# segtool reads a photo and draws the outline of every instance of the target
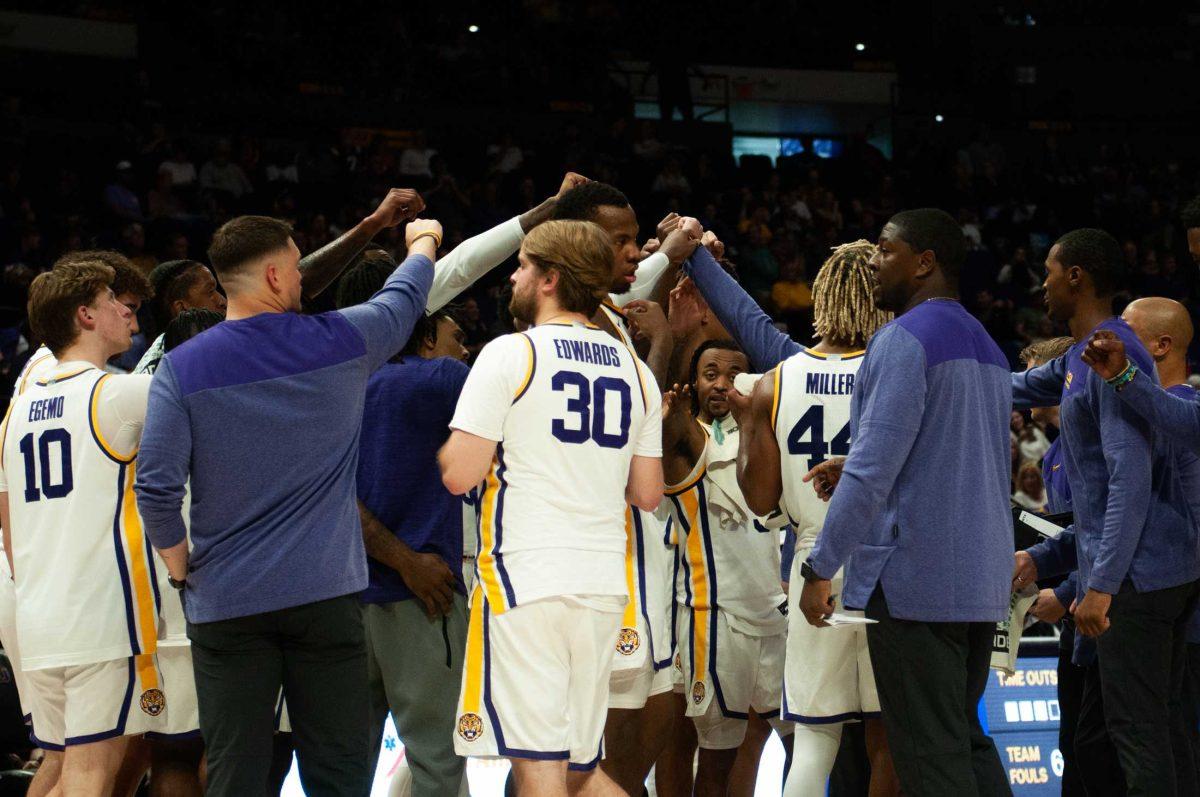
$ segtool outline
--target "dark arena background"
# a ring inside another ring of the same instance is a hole
[[[160,263],[193,260],[208,264],[214,232],[244,214],[286,220],[302,257],[332,244],[374,213],[391,188],[414,189],[423,201],[421,217],[441,222],[437,256],[555,197],[567,173],[615,186],[626,196],[640,226],[638,248],[669,213],[695,219],[722,243],[739,285],[784,333],[804,347],[814,342],[814,283],[832,248],[863,239],[873,245],[895,213],[913,208],[941,208],[961,226],[966,246],[958,286],[961,304],[991,337],[1012,371],[1025,370],[1022,352],[1033,343],[1077,332],[1048,314],[1043,285],[1051,249],[1065,232],[1087,227],[1107,231],[1120,245],[1122,278],[1111,311],[1119,316],[1133,299],[1161,296],[1181,303],[1192,324],[1200,323],[1200,4],[1085,0],[622,2],[618,0],[513,0],[512,2],[63,2],[59,0],[0,3],[0,387],[8,395],[21,389],[20,377],[41,342],[28,321],[31,282],[64,256],[80,250],[116,250],[153,284]],[[1090,794],[1064,782],[1063,719],[1080,716],[1077,690],[1064,706],[1062,622],[1043,622],[1021,609],[1023,632],[1002,627],[977,718],[993,740],[1013,795]],[[1058,438],[1057,420],[1021,410],[1011,413],[1011,484],[1017,549],[1038,540],[1049,505],[1041,465],[1051,443]],[[513,331],[509,278],[518,264],[515,252],[453,298],[452,313],[470,364],[491,340]],[[23,724],[11,665],[0,673],[0,795],[23,794],[41,757]],[[861,722],[843,732],[828,794],[847,797],[867,794],[871,765]],[[1171,721],[1178,744],[1200,750],[1200,637],[1187,639],[1187,673],[1172,672],[1185,712]],[[404,737],[390,719],[383,734],[372,795],[415,795]],[[781,795],[789,763],[776,729],[755,758],[738,759],[745,794]],[[141,330],[109,367],[130,373],[175,314],[146,300],[136,316]],[[506,760],[469,758],[462,794],[511,794]],[[275,788],[280,795],[305,794],[285,740],[277,751]],[[404,224],[372,229],[374,243],[397,265],[408,253]],[[337,309],[342,280],[311,297],[306,292],[302,312],[316,315]],[[1200,338],[1183,343],[1186,383],[1200,388]],[[151,774],[130,786],[137,795],[154,792]],[[679,794],[647,778],[646,795]],[[907,794],[967,794],[951,787]]]

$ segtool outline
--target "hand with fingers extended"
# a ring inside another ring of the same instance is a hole
[[[416,190],[403,188],[392,188],[369,218],[377,222],[380,227],[385,228],[393,227],[403,222],[416,218],[425,208],[424,200]]]
[[[836,487],[841,477],[846,459],[845,457],[835,457],[818,464],[801,478],[804,483],[812,482],[814,489],[822,500],[828,502],[831,498]]]
[[[663,400],[662,417],[664,421],[676,418],[676,413],[684,413],[690,416],[691,385],[676,383],[668,390],[663,392]]]
[[[1107,330],[1101,330],[1094,334],[1080,357],[1087,364],[1103,378],[1107,380],[1113,379],[1122,373],[1129,364],[1125,349],[1124,344],[1116,334]]]
[[[670,327],[663,308],[658,303],[639,299],[627,303],[623,308],[627,317],[631,332],[635,340],[644,340],[654,341],[661,340],[671,335]]]

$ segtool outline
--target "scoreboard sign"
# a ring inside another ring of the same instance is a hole
[[[1057,693],[1057,659],[1047,658],[1019,658],[1012,676],[994,669],[989,672],[989,682],[980,706],[980,718],[984,728],[994,740],[1014,794],[1018,797],[1061,794],[1063,758],[1058,746],[1060,711]]]

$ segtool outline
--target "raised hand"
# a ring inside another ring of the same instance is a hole
[[[673,413],[690,413],[691,385],[675,383],[670,390],[664,391],[663,396],[662,417],[664,421],[673,417]]]
[[[624,307],[633,337],[638,340],[645,339],[652,341],[660,339],[671,334],[670,327],[663,309],[658,303],[642,300],[635,300],[627,303]]]
[[[724,256],[725,250],[725,246],[712,230],[706,230],[701,237],[701,245],[708,249],[714,259],[719,260]]]
[[[591,181],[589,179],[579,174],[572,172],[568,172],[564,177],[558,192],[554,199],[559,199],[571,189]]]
[[[410,221],[405,229],[405,235],[406,247],[411,251],[416,247],[422,250],[420,253],[429,255],[432,259],[440,245],[443,233],[442,226],[437,220],[429,219],[415,219]]]
[[[382,227],[387,228],[393,227],[407,220],[414,219],[426,207],[424,201],[418,192],[413,189],[399,188],[391,188],[388,193],[375,211],[371,214],[371,218],[378,222]]]
[[[667,255],[672,265],[678,266],[691,255],[699,244],[703,232],[697,220],[684,218],[681,223],[664,238],[660,239],[661,243],[660,250]]]
[[[1124,371],[1129,363],[1123,342],[1112,331],[1102,330],[1093,335],[1081,356],[1086,363],[1104,379],[1113,379]]]
[[[835,488],[841,477],[845,462],[845,457],[836,457],[825,461],[817,465],[802,477],[802,481],[806,483],[811,482],[818,496],[824,501],[828,502],[831,498]]]
[[[680,226],[682,219],[677,213],[671,212],[662,220],[658,224],[656,228],[656,238],[660,241],[664,240],[670,233]]]
[[[660,239],[656,238],[650,238],[642,246],[639,257],[639,261],[644,260],[651,255],[658,251],[660,247]]]

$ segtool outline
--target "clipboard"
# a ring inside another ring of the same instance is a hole
[[[1015,550],[1023,550],[1033,546],[1045,539],[1055,538],[1066,528],[1073,523],[1073,512],[1066,512],[1042,515],[1019,507],[1012,508]]]

